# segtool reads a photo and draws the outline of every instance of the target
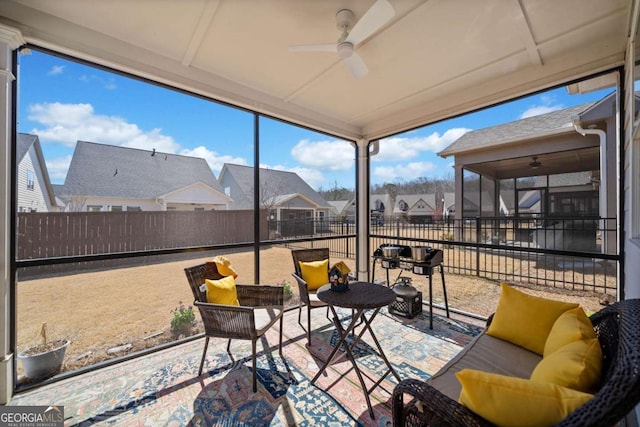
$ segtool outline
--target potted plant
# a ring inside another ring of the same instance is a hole
[[[45,378],[56,374],[61,370],[67,346],[72,342],[69,339],[63,338],[52,340],[48,337],[47,328],[47,324],[43,323],[39,334],[40,342],[34,346],[30,347],[18,354],[18,359],[21,361],[25,374],[28,378],[37,379]]]
[[[176,336],[185,335],[190,335],[195,324],[195,313],[192,306],[186,306],[181,302],[179,302],[180,305],[172,311],[172,316],[170,326],[171,332]]]

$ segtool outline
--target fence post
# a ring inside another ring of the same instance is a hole
[[[480,274],[479,273],[480,271],[480,247],[479,245],[481,241],[481,230],[480,217],[476,217],[476,274],[479,278]]]

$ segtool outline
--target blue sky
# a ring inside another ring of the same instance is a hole
[[[18,131],[39,135],[52,183],[63,184],[76,141],[81,140],[205,158],[217,177],[224,162],[253,165],[253,116],[246,112],[200,99],[35,51],[20,57]],[[371,159],[371,183],[375,184],[406,181],[420,177],[453,177],[452,158],[443,159],[436,154],[469,130],[475,130],[600,99],[611,91],[601,91],[581,96],[569,95],[564,88],[555,90],[388,138],[381,141],[379,154]],[[315,189],[328,189],[335,185],[353,188],[355,184],[354,152],[349,142],[265,118],[260,121],[260,166],[296,172]]]

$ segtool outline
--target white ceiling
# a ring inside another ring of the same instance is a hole
[[[631,0],[388,0],[396,15],[378,31],[355,48],[367,65],[370,73],[356,81],[335,54],[322,52],[289,52],[290,45],[336,42],[340,35],[334,16],[339,9],[351,8],[357,21],[374,4],[374,0],[1,0],[0,22],[19,29],[27,42],[66,53],[350,139],[375,139],[553,85],[623,64]]]

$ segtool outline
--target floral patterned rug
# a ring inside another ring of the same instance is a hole
[[[276,326],[258,345],[259,357],[257,363],[258,391],[252,393],[251,350],[250,342],[232,341],[231,356],[226,353],[226,340],[211,339],[203,376],[197,376],[204,340],[198,340],[16,395],[10,405],[60,405],[64,407],[66,425],[87,426],[91,425],[238,426],[348,426],[391,426],[390,397],[397,380],[389,374],[370,395],[375,419],[370,418],[365,398],[356,374],[346,357],[337,357],[313,385],[311,381],[339,338],[337,332],[322,310],[312,310],[312,344],[307,346],[304,332],[297,323],[297,309],[285,314],[283,357],[277,352],[278,332]],[[428,312],[410,319],[394,316],[382,309],[373,323],[373,329],[388,359],[401,378],[428,378],[453,356],[481,330],[479,326],[438,316],[434,317],[434,330],[429,330]],[[367,332],[354,350],[354,355],[365,379],[365,384],[370,388],[386,371],[386,366],[375,350],[375,345]],[[345,323],[349,320],[350,310],[339,313]]]

